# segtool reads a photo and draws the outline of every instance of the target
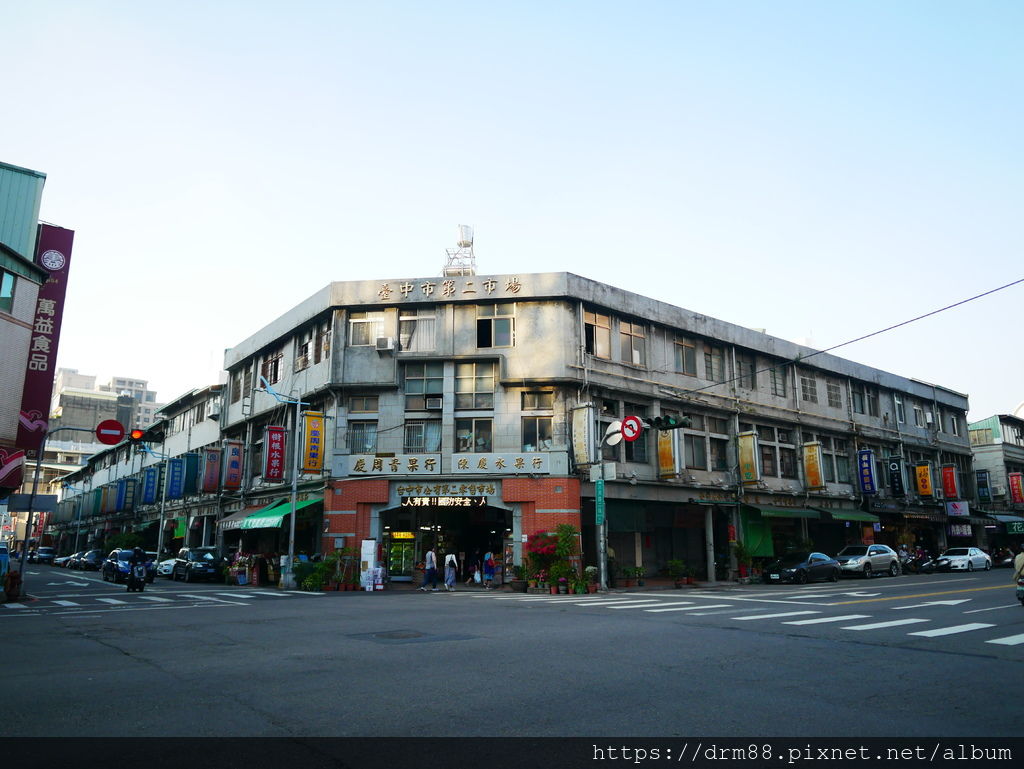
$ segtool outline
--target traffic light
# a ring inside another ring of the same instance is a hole
[[[691,426],[691,420],[688,416],[662,415],[662,416],[651,418],[650,423],[651,427],[662,431],[682,428]]]
[[[164,441],[164,433],[162,429],[156,426],[152,426],[146,429],[137,428],[130,431],[128,435],[128,439],[134,446],[143,443],[159,443]]]
[[[142,442],[144,436],[146,431],[145,430],[136,428],[130,431],[128,437],[131,443],[136,444]]]

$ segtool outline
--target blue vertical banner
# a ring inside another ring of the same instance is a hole
[[[142,504],[151,504],[157,502],[157,494],[159,471],[158,467],[150,467],[145,470],[143,475],[141,500]]]
[[[988,502],[992,502],[992,495],[990,483],[990,471],[986,470],[978,470],[976,473],[976,480],[977,494],[979,501]]]
[[[870,450],[860,450],[858,453],[858,460],[860,491],[864,494],[877,494],[877,485],[875,474],[874,453]]]
[[[128,511],[134,511],[135,503],[136,498],[138,481],[134,478],[126,479],[124,505],[124,509]]]
[[[127,486],[127,479],[118,479],[116,487],[116,494],[115,511],[125,511],[125,502]]]
[[[166,497],[169,499],[181,499],[184,493],[185,471],[185,461],[181,458],[175,458],[167,460]]]

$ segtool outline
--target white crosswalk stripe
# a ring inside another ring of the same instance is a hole
[[[655,613],[674,611],[693,611],[725,607],[731,605],[727,604],[711,604],[709,605],[681,606],[675,607],[671,606],[667,606],[663,608],[654,608],[644,609],[644,611]]]
[[[119,599],[107,598],[98,598],[97,601],[108,604],[124,604],[128,602]]]
[[[73,601],[61,600],[57,600],[53,602],[58,605],[67,607],[74,606],[78,606],[82,604]]]
[[[987,640],[986,643],[1003,645],[1012,646],[1024,643],[1024,634],[1015,635],[996,639]]]
[[[847,615],[832,617],[823,617],[811,619],[787,621],[782,624],[790,625],[806,625],[828,623],[860,619],[869,617],[871,615],[862,615],[857,614],[853,615]]]
[[[906,625],[911,624],[916,624],[931,621],[926,619],[913,618],[903,619],[890,621],[886,621],[857,625],[841,627],[844,630],[873,630]]]
[[[142,600],[154,602],[173,602],[173,599],[166,598],[154,596],[139,596],[139,599]]]
[[[927,637],[936,637],[967,632],[995,626],[993,624],[981,623],[969,623],[967,624],[947,627],[924,631],[920,631],[909,633],[908,635]]]
[[[665,602],[658,600],[642,600],[640,601],[628,601],[604,606],[604,608],[613,609],[633,608],[644,607],[651,607],[661,605]]]
[[[807,610],[803,611],[795,611],[769,614],[737,617],[730,618],[734,620],[745,621],[795,616],[814,614],[820,614],[820,611],[812,610]]]
[[[14,602],[16,603],[6,603],[2,604],[5,608],[10,609],[24,609],[29,608],[24,604]]]

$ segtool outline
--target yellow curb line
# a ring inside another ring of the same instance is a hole
[[[968,589],[954,590],[919,594],[880,598],[871,598],[832,603],[827,605],[845,605],[872,602],[876,602],[900,600],[907,600],[915,598],[954,594],[983,591],[997,589],[1006,589],[1008,586],[994,586],[990,587]]]

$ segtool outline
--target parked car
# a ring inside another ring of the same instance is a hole
[[[66,568],[68,562],[73,556],[73,554],[70,555],[55,557],[53,562],[53,566],[59,568]]]
[[[157,575],[169,578],[172,578],[173,568],[176,563],[175,557],[170,559],[167,559],[158,563],[156,571]]]
[[[838,581],[841,571],[839,563],[835,558],[819,552],[798,551],[786,554],[769,564],[763,572],[763,578],[765,582],[791,582],[799,584],[821,580]]]
[[[39,547],[34,553],[32,559],[33,563],[45,564],[52,565],[55,557],[56,551],[54,547]]]
[[[837,554],[836,559],[839,563],[843,575],[857,575],[870,578],[877,574],[887,573],[894,577],[901,573],[898,554],[889,546],[880,544],[870,545],[849,545],[845,547]]]
[[[105,558],[101,550],[97,549],[93,549],[84,552],[82,556],[76,560],[76,568],[82,570],[100,570]]]
[[[959,547],[946,549],[937,559],[936,566],[938,571],[973,571],[977,569],[988,570],[992,568],[992,560],[988,554],[976,547]]]
[[[176,557],[171,576],[172,580],[183,579],[186,583],[202,579],[215,582],[219,577],[219,561],[215,547],[196,547],[194,548],[182,548]]]
[[[65,567],[73,570],[80,569],[80,561],[87,551],[79,551],[69,556],[65,563]]]
[[[104,581],[112,581],[116,583],[126,582],[130,569],[129,563],[134,551],[127,549],[119,549],[111,552],[102,564],[101,575]],[[148,559],[146,565],[146,581],[151,584],[154,580],[156,571],[153,559]]]

